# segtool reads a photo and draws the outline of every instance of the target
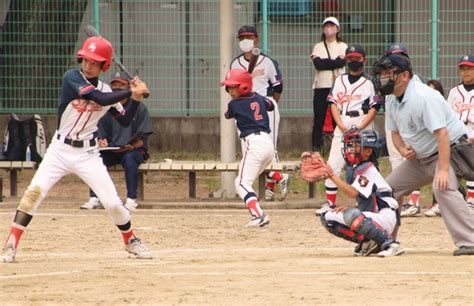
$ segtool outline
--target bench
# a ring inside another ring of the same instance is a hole
[[[143,175],[149,172],[162,171],[169,171],[188,172],[188,194],[189,198],[196,198],[196,176],[197,172],[203,172],[207,171],[218,172],[237,172],[239,167],[239,162],[203,161],[175,161],[165,162],[149,162],[141,164],[139,168],[138,189],[138,196],[139,200],[144,200],[144,180]],[[265,191],[265,175],[271,171],[295,172],[299,167],[299,161],[282,161],[278,163],[271,163],[259,177],[259,195],[263,195]],[[109,171],[123,171],[123,168],[119,164],[108,168]],[[309,184],[309,197],[313,198],[315,189],[314,184]]]
[[[9,172],[10,176],[10,196],[17,196],[17,175],[18,171],[25,169],[37,169],[37,163],[32,161],[0,161],[0,168]],[[0,201],[3,201],[3,178],[0,181]]]

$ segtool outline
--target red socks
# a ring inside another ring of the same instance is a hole
[[[15,248],[16,248],[25,229],[23,226],[16,224],[12,224],[9,235],[5,244],[5,245],[11,243],[12,243]]]
[[[260,217],[261,217],[263,213],[256,199],[257,198],[251,197],[246,202],[247,207],[251,215],[259,218]]]
[[[132,229],[131,229],[127,231],[121,231],[123,238],[125,244],[128,244],[132,238],[136,237],[135,236]]]

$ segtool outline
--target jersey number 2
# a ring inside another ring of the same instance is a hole
[[[256,102],[252,102],[250,105],[251,108],[254,112],[254,119],[258,121],[263,119],[263,117],[260,113],[260,105]]]

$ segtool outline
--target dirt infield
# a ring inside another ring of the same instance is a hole
[[[407,253],[395,258],[360,258],[352,256],[353,245],[328,234],[314,217],[313,210],[268,210],[271,218],[271,226],[260,229],[249,229],[244,227],[249,218],[246,210],[143,210],[132,213],[137,233],[153,251],[154,260],[139,260],[131,258],[123,250],[120,236],[103,210],[95,211],[83,211],[76,209],[53,209],[45,207],[33,220],[20,245],[16,264],[0,264],[0,304],[152,304],[251,305],[465,305],[473,302],[473,285],[474,257],[452,257],[454,247],[440,218],[419,217],[405,220],[400,239]],[[0,240],[11,223],[14,209],[3,207],[0,211]]]

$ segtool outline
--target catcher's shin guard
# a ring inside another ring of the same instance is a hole
[[[320,219],[323,226],[327,231],[336,236],[352,242],[359,243],[365,240],[365,239],[364,235],[358,233],[352,230],[348,227],[335,221],[327,220],[325,218],[325,213],[324,213],[320,215]]]
[[[372,240],[380,246],[382,250],[388,247],[394,241],[390,235],[378,224],[374,222],[371,218],[366,217],[359,209],[354,208],[350,208],[343,212],[343,217],[345,221],[349,226],[350,230],[354,231],[359,234],[364,235],[367,239]]]

